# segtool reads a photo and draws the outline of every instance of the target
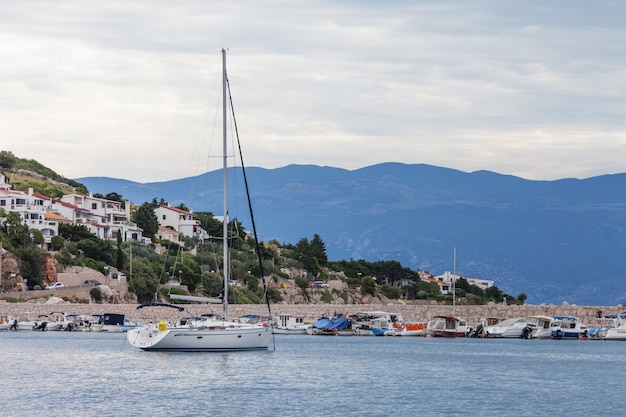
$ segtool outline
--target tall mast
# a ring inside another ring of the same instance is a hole
[[[453,275],[452,279],[453,299],[453,316],[455,313],[455,302],[456,298],[455,294],[456,274],[456,248],[454,248],[453,263]]]
[[[228,277],[229,276],[228,259],[228,218],[227,195],[227,170],[228,166],[227,157],[227,86],[226,63],[226,50],[222,48],[222,62],[223,72],[222,76],[223,88],[223,276],[224,274],[223,291],[224,319],[227,320]]]

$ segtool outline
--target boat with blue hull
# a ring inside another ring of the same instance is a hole
[[[569,339],[576,340],[587,336],[588,327],[584,324],[581,321],[578,317],[570,316],[554,316],[551,328],[551,339]]]

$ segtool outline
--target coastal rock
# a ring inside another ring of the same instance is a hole
[[[43,303],[46,305],[49,305],[66,304],[70,304],[61,298],[54,296],[51,297]]]
[[[110,304],[121,304],[129,301],[123,297],[119,292],[106,285],[100,285],[97,287],[99,290],[102,298],[102,302]]]

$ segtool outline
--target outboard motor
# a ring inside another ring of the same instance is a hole
[[[532,339],[532,330],[529,326],[525,326],[522,331],[520,337],[520,338],[527,339]]]
[[[474,331],[474,333],[473,337],[482,337],[482,335],[484,331],[484,327],[483,323],[479,323]]]

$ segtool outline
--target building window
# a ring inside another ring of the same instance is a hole
[[[91,208],[93,210],[97,210],[97,203],[92,203]]]

